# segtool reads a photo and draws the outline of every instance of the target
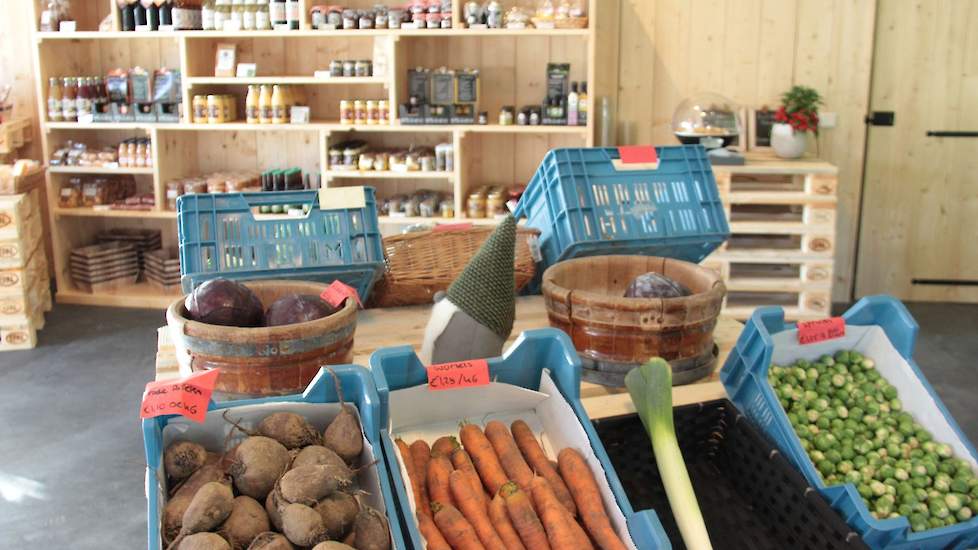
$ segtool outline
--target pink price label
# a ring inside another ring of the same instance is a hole
[[[209,402],[219,374],[219,369],[213,369],[188,376],[180,380],[172,380],[153,382],[147,384],[144,392],[140,409],[140,417],[144,419],[165,415],[179,414],[199,423],[204,422]]]
[[[488,363],[485,359],[473,360],[431,365],[427,367],[427,377],[430,390],[447,390],[488,385],[490,381]]]
[[[345,284],[335,279],[319,296],[333,307],[339,307],[348,298],[353,298],[362,309],[363,307],[356,289]]]
[[[634,145],[632,146],[619,146],[618,149],[621,162],[625,164],[654,164],[658,163],[657,153],[653,145]]]
[[[841,317],[833,317],[825,319],[799,322],[797,323],[798,335],[798,343],[802,345],[811,344],[832,339],[840,338],[845,336],[845,320]]]

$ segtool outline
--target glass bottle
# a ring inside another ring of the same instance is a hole
[[[277,124],[283,124],[288,122],[287,115],[287,101],[286,94],[280,85],[274,85],[271,97],[271,102],[273,110],[273,116],[272,123]]]
[[[48,119],[51,121],[63,121],[62,100],[63,94],[61,84],[57,78],[53,77],[49,79],[48,100]]]
[[[230,10],[229,20],[231,28],[235,30],[239,30],[243,28],[243,12],[244,8],[243,4],[243,0],[232,0],[232,4]]]
[[[173,26],[174,30],[193,30],[201,28],[202,18],[201,8],[202,0],[173,0],[172,14]]]
[[[204,30],[215,30],[214,16],[215,12],[215,4],[214,0],[205,0],[202,6],[201,14],[202,28]]]
[[[300,27],[301,10],[299,6],[299,0],[287,0],[286,9],[286,19],[290,30],[298,30]]]
[[[120,13],[120,23],[122,31],[135,31],[135,15],[134,13],[135,5],[132,0],[128,0],[124,3],[121,3],[119,7]]]
[[[272,124],[274,114],[272,102],[272,88],[268,85],[262,85],[260,89],[259,102],[260,113],[259,114],[259,122],[262,124]]]
[[[63,78],[63,93],[62,108],[64,120],[73,122],[77,120],[77,89],[75,80],[69,77]]]
[[[229,0],[216,0],[214,11],[214,28],[218,31],[224,31],[225,23],[230,20],[230,9]]]
[[[244,0],[244,5],[242,13],[242,30],[256,30],[256,12],[257,8],[255,4],[255,0]]]
[[[146,12],[147,25],[151,31],[157,31],[160,23],[160,17],[159,8],[153,0],[140,0]]]
[[[76,108],[77,116],[80,120],[84,117],[92,115],[91,97],[92,87],[88,78],[80,77],[78,79],[78,83],[76,99]]]
[[[143,3],[137,0],[133,7],[134,19],[136,28],[144,27],[148,24],[147,21],[147,10]]]
[[[250,85],[248,88],[248,92],[246,98],[246,122],[249,124],[258,124],[260,121],[260,111],[259,98],[260,94],[259,87],[255,85]]]
[[[284,0],[270,0],[269,9],[271,24],[272,28],[275,29],[288,24],[287,16],[286,1]]]
[[[160,26],[172,26],[173,23],[172,18],[172,0],[163,0],[159,7],[159,22]]]
[[[255,10],[255,30],[271,30],[271,23],[268,0],[255,0],[256,7]]]
[[[581,88],[578,99],[578,125],[587,125],[588,113],[588,104],[587,81],[581,83]]]

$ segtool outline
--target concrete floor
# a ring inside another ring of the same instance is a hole
[[[67,306],[57,306],[51,314],[35,351],[0,353],[0,514],[0,549],[49,548],[96,549],[135,549],[146,545],[146,502],[144,496],[144,454],[137,408],[145,383],[153,377],[157,327],[165,323],[162,312]],[[972,441],[978,441],[978,413],[973,406],[978,389],[978,337],[978,306],[960,305],[916,304],[910,307],[922,330],[915,358]]]

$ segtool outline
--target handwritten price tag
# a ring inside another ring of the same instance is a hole
[[[832,317],[832,318],[810,321],[806,321],[797,323],[798,335],[798,343],[804,345],[839,338],[845,336],[845,320],[841,317]]]
[[[205,419],[209,401],[219,374],[219,369],[214,369],[192,375],[181,380],[171,380],[148,383],[144,392],[139,416],[144,419],[163,415],[180,414],[196,422],[202,423]]]
[[[361,308],[363,307],[356,289],[336,280],[323,291],[320,297],[325,301],[334,307],[338,307],[348,298],[353,298]]]
[[[490,383],[488,363],[485,359],[431,365],[427,367],[429,390],[445,390],[486,385]]]

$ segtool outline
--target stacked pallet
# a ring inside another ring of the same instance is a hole
[[[52,305],[48,265],[43,243],[43,224],[41,219],[40,196],[41,190],[35,185],[28,186],[22,181],[0,182],[0,188],[18,189],[25,191],[17,194],[0,195],[0,351],[30,349],[36,345],[37,333],[44,325],[44,313],[50,310]],[[42,177],[34,181],[43,181]]]
[[[147,281],[155,287],[165,292],[177,291],[181,284],[181,277],[179,251],[176,247],[148,251],[144,255],[144,274]]]
[[[729,287],[723,313],[741,320],[748,318],[757,307],[775,305],[783,307],[788,320],[802,320],[826,317],[830,314],[836,234],[835,227],[836,211],[837,167],[823,161],[793,161],[754,155],[744,166],[714,166],[714,172],[731,228],[731,238],[702,263],[719,271]]]

